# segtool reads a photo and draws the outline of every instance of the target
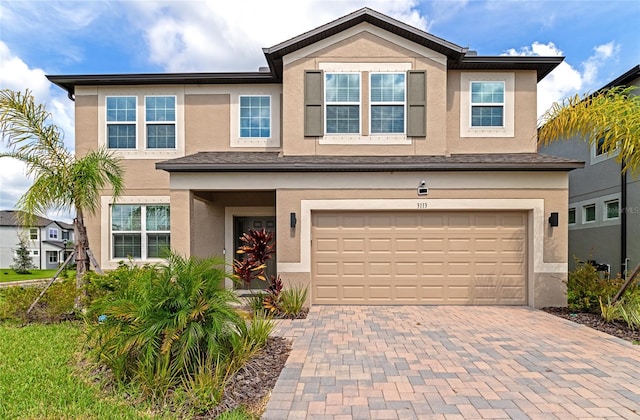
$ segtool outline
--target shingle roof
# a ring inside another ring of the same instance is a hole
[[[15,210],[2,210],[0,213],[0,226],[23,226],[20,216],[21,216],[22,212]],[[34,216],[34,223],[31,225],[34,227],[41,227],[46,226],[54,222],[54,221],[44,217],[38,216]]]
[[[68,96],[73,99],[76,86],[109,85],[224,84],[253,83],[282,83],[283,65],[282,59],[286,55],[364,22],[378,27],[445,55],[448,61],[448,68],[464,70],[536,70],[538,82],[563,61],[565,57],[513,56],[479,56],[474,52],[470,52],[466,47],[462,47],[373,10],[365,7],[356,11],[269,48],[264,48],[263,52],[269,66],[269,71],[216,73],[212,72],[192,73],[126,74],[80,75],[46,75],[49,80],[68,92]]]
[[[447,156],[283,156],[277,152],[200,152],[195,154],[156,163],[156,168],[172,172],[236,172],[240,171],[261,172],[361,172],[412,171],[498,171],[547,171],[570,170],[585,166],[583,162],[535,153],[475,154],[459,154]]]

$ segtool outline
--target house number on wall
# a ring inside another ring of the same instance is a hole
[[[417,209],[427,209],[427,206],[428,208],[427,202],[417,202]]]

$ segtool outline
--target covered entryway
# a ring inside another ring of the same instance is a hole
[[[526,212],[474,211],[426,211],[420,212],[392,211],[319,211],[312,213],[312,302],[318,304],[379,304],[526,305]]]

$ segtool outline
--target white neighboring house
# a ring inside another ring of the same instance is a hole
[[[20,212],[13,210],[0,210],[0,268],[5,269],[14,264],[15,251],[19,245],[21,234],[25,236],[35,269],[56,269],[73,250],[73,225],[59,221],[54,221],[37,215],[33,226],[24,226],[19,218]]]

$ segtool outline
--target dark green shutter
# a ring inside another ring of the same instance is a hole
[[[426,71],[407,71],[407,136],[412,137],[426,137]]]
[[[324,135],[323,96],[324,98],[323,85],[323,72],[320,70],[305,70],[304,89],[304,135],[316,137]]]

